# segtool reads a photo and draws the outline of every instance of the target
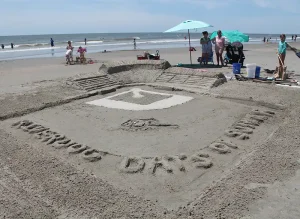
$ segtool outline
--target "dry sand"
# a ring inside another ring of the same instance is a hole
[[[138,69],[108,75],[113,79],[128,82],[147,82],[152,84],[138,84],[111,90],[115,92],[104,94],[110,89],[99,92],[88,92],[68,84],[67,78],[77,75],[96,75],[102,62],[116,60],[132,61],[139,52],[124,51],[104,54],[89,54],[100,63],[82,66],[65,66],[60,58],[7,61],[0,63],[0,148],[0,218],[185,218],[241,218],[245,219],[272,218],[300,218],[299,183],[300,152],[299,148],[300,120],[300,89],[250,82],[230,81],[217,87],[210,87],[214,83],[213,74],[230,72],[231,68],[206,68],[207,72],[197,72],[192,76],[184,72],[180,73],[175,81],[165,79],[174,76],[176,69],[166,71]],[[170,96],[154,95],[142,92],[143,97],[128,94],[113,97],[111,101],[119,101],[146,106],[158,102],[162,104],[172,96],[180,95],[194,98],[188,102],[163,109],[136,111],[114,109],[87,104],[87,102],[100,99],[131,90],[132,86],[147,91],[166,94]],[[246,63],[256,63],[264,68],[274,69],[276,65],[276,45],[245,45]],[[161,49],[161,56],[173,64],[189,62],[188,49]],[[295,78],[300,74],[299,60],[292,52],[288,52],[286,63]],[[193,52],[195,61],[200,52]],[[137,77],[140,72],[144,77]]]

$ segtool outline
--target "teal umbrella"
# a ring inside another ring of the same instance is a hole
[[[206,23],[201,21],[187,20],[170,29],[166,31],[165,32],[165,33],[170,32],[177,32],[179,31],[188,30],[189,41],[190,59],[191,65],[192,63],[191,49],[190,36],[190,30],[200,29],[201,28],[212,27],[212,25]]]
[[[233,42],[249,42],[249,36],[239,31],[235,30],[236,31],[222,31],[222,35],[227,38],[228,41],[232,43]],[[211,39],[215,38],[217,35],[217,31],[215,31],[211,34],[210,39]]]

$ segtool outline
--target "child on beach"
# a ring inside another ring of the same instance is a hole
[[[282,72],[283,72],[284,63],[286,55],[287,44],[285,40],[286,40],[286,38],[285,34],[281,34],[280,36],[280,40],[278,46],[278,50],[279,66],[280,66],[279,71]]]
[[[284,65],[286,54],[286,50],[288,46],[285,40],[286,40],[286,38],[285,34],[281,34],[280,36],[280,40],[278,44],[278,48],[277,55],[278,53],[279,66],[278,71],[275,75],[276,78],[283,78],[285,77],[284,72]]]
[[[86,48],[83,48],[80,46],[77,51],[78,54],[79,52],[79,57],[76,57],[76,61],[80,60],[81,63],[85,63],[86,59],[85,58]]]
[[[67,49],[66,56],[67,63],[65,64],[71,64],[71,59],[73,62],[73,48],[71,42],[72,41],[68,41],[68,46],[65,48]]]
[[[212,53],[212,44],[210,38],[208,37],[208,33],[209,32],[205,31],[201,33],[203,34],[203,36],[200,40],[200,44],[202,45],[202,56],[200,61],[200,65],[203,61],[206,66],[209,58],[209,57]]]

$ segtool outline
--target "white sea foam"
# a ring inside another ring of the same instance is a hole
[[[99,44],[103,43],[103,41],[87,41],[87,44]],[[85,42],[77,42],[80,44],[85,44]]]

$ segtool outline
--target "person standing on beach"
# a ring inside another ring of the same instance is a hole
[[[54,41],[51,37],[50,41],[51,47],[54,47]]]
[[[294,35],[292,35],[292,42],[294,39]]]
[[[220,60],[223,67],[224,64],[222,55],[225,47],[225,39],[222,35],[221,29],[217,31],[217,35],[216,37],[212,39],[212,41],[215,45],[215,52],[217,57],[217,61],[218,67],[219,65]]]
[[[286,40],[286,38],[285,34],[281,34],[280,36],[280,40],[278,46],[278,51],[279,67],[280,65],[279,70],[280,71],[278,72],[283,73],[284,64],[286,55],[287,44],[285,40]]]
[[[70,66],[72,61],[73,63],[73,51],[74,47],[72,46],[71,41],[68,41],[68,44],[66,48],[67,52],[66,53],[66,60],[67,60],[66,64],[70,64]]]
[[[266,41],[266,37],[264,37],[263,40],[264,44]]]
[[[206,31],[202,32],[203,36],[200,40],[200,44],[202,45],[202,56],[200,62],[201,65],[202,63],[203,61],[206,66],[209,58],[209,57],[212,53],[212,46],[210,38],[208,37],[208,33],[209,32]]]
[[[14,45],[15,44],[11,43],[11,49],[14,49]]]
[[[296,43],[297,36],[298,35],[295,35],[294,40]]]
[[[134,46],[134,50],[136,50],[136,41],[135,37],[133,42]]]
[[[1,44],[2,49],[4,49],[4,44]]]
[[[87,39],[85,37],[84,43],[85,41],[85,46],[87,43]]]

